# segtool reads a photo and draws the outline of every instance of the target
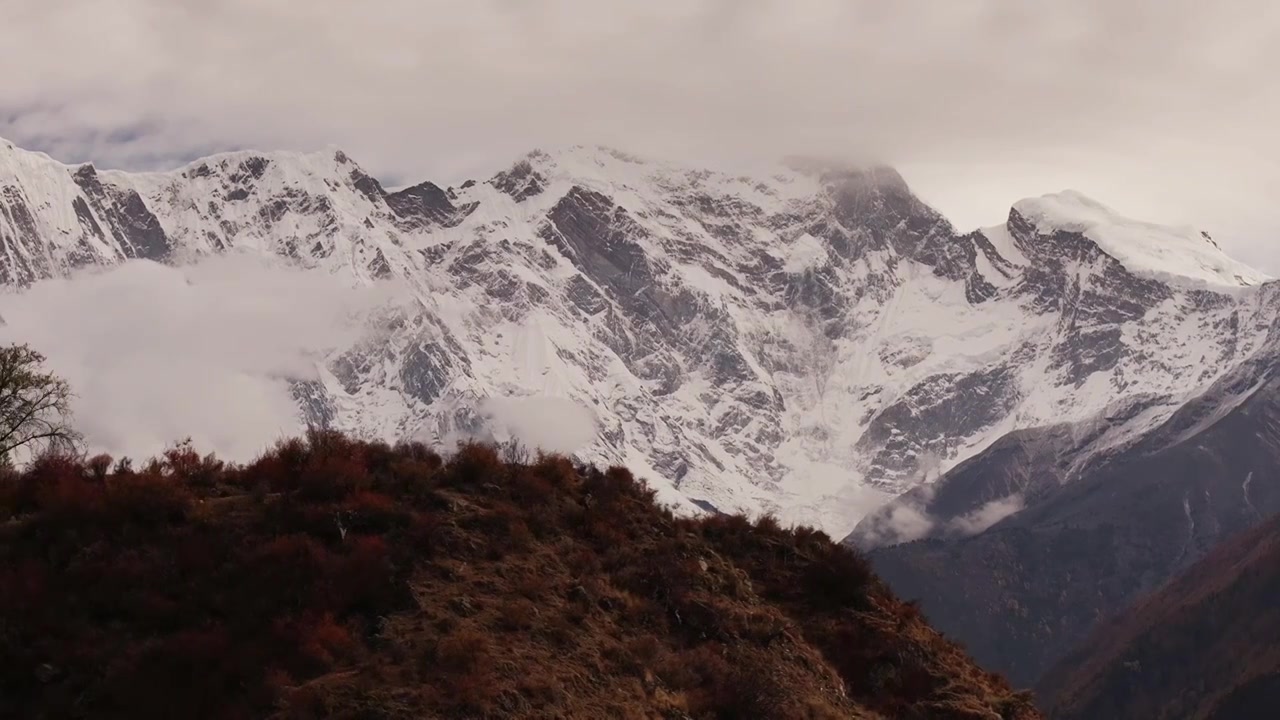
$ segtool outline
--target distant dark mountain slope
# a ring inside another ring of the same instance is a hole
[[[1007,673],[1015,683],[1030,684],[1087,636],[1098,621],[1114,614],[1200,559],[1221,540],[1250,528],[1280,510],[1280,381],[1275,377],[1274,344],[1181,409],[1155,431],[1135,443],[1093,457],[1073,469],[1080,432],[1059,428],[1018,434],[1005,439],[938,482],[939,487],[911,509],[944,531],[922,540],[874,550],[870,556],[878,572],[901,597],[920,600],[926,615],[939,629],[963,643],[981,663]],[[1027,507],[983,532],[966,537],[946,530],[994,501],[1018,497]]]
[[[1043,704],[1062,720],[1109,718],[1117,720],[1259,720],[1274,718],[1280,706],[1280,517],[1225,543],[1152,596],[1101,626],[1084,645],[1063,659],[1039,684]]]
[[[138,470],[102,457],[86,462],[46,458],[22,473],[0,472],[0,718],[48,718],[660,718],[1030,720],[1040,717],[1028,697],[977,666],[887,590],[859,555],[814,530],[783,530],[770,519],[752,523],[737,515],[683,520],[654,502],[654,494],[620,467],[603,472],[554,457],[504,463],[489,446],[465,446],[447,464],[422,445],[365,444],[317,431],[308,442],[288,442],[247,467],[227,467],[182,447]]]

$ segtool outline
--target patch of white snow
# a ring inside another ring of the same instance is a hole
[[[1135,221],[1122,216],[1110,208],[1075,191],[1067,191],[1019,201],[1013,208],[1042,232],[1064,231],[1080,233],[1097,243],[1100,249],[1121,263],[1133,274],[1165,281],[1180,280],[1217,287],[1244,287],[1258,285],[1269,280],[1267,276],[1229,257],[1207,236],[1190,227],[1165,226]]]
[[[804,233],[798,237],[786,251],[784,262],[784,269],[786,273],[798,274],[810,269],[823,266],[829,262],[828,252],[822,242],[808,233]]]

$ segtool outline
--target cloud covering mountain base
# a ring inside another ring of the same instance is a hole
[[[318,361],[327,351],[352,344],[368,331],[368,315],[399,296],[393,284],[356,286],[326,272],[300,270],[257,254],[231,253],[177,268],[139,259],[103,270],[39,282],[28,290],[0,295],[0,342],[25,342],[48,357],[50,368],[70,382],[75,393],[76,424],[93,450],[146,457],[185,437],[235,460],[250,459],[275,438],[296,435],[301,427],[297,404],[289,392],[289,381],[316,378]]]

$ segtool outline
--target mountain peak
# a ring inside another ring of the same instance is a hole
[[[1162,280],[1224,288],[1237,288],[1259,285],[1269,280],[1267,276],[1226,255],[1208,235],[1192,227],[1159,225],[1130,219],[1111,208],[1075,190],[1065,191],[1022,200],[1014,204],[1013,211],[1035,227],[1041,233],[1050,234],[1061,232],[1084,235],[1135,275]]]

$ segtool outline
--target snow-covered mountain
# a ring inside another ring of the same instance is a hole
[[[1256,353],[1277,311],[1258,288],[1268,279],[1227,257],[1206,234],[1130,221],[1074,192],[1017,202],[1004,225],[964,234],[915,196],[894,170],[797,162],[745,177],[652,162],[600,147],[532,153],[493,178],[444,189],[428,182],[391,193],[344,154],[234,153],[206,158],[169,173],[126,174],[65,165],[0,140],[0,282],[13,286],[138,257],[175,264],[236,248],[279,256],[362,283],[399,276],[412,287],[419,307],[393,317],[364,343],[329,357],[318,380],[294,384],[301,411],[311,421],[391,437],[423,435],[441,442],[462,434],[505,433],[486,410],[487,398],[562,398],[591,410],[599,432],[582,457],[627,465],[656,482],[663,499],[689,507],[769,511],[843,535],[870,509],[915,486],[928,474],[968,459],[1012,430],[1112,418],[1088,449],[1089,454],[1133,442],[1171,416],[1181,404]]]

